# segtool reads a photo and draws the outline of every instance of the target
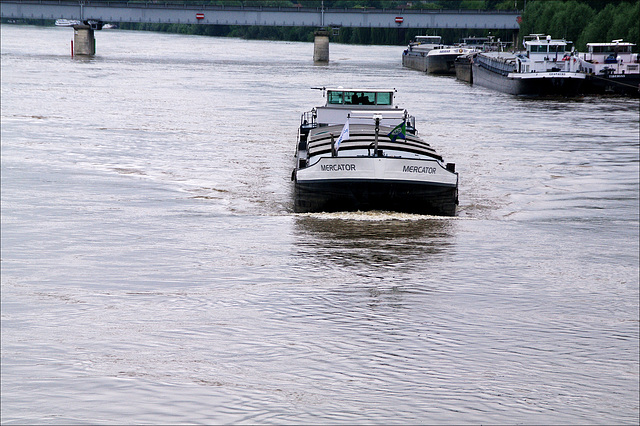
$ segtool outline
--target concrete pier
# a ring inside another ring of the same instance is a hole
[[[77,55],[81,55],[90,56],[95,55],[95,43],[94,30],[88,25],[74,25],[74,37],[73,52],[74,56]]]
[[[314,53],[313,58],[314,62],[329,62],[329,32],[324,30],[319,30],[314,32]]]

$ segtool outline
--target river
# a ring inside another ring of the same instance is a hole
[[[329,65],[313,64],[313,43],[260,41],[113,30],[97,31],[95,58],[70,57],[71,29],[1,25],[1,420],[3,424],[364,424],[637,424],[639,420],[639,110],[638,99],[593,97],[570,99],[523,99],[464,84],[451,77],[432,77],[401,66],[402,46],[331,45]],[[312,86],[396,87],[398,103],[416,117],[418,131],[460,173],[460,205],[457,217],[445,218],[387,213],[293,214],[291,176],[299,114],[323,103],[322,93]]]

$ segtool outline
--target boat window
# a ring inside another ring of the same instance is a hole
[[[328,91],[327,95],[328,103],[329,104],[342,104],[343,102],[343,92],[339,91]]]
[[[590,46],[590,52],[597,53],[606,53],[625,52],[630,52],[632,51],[631,46],[621,46],[617,45],[619,46]]]
[[[436,44],[440,43],[441,37],[439,36],[416,36],[415,39],[417,42],[424,43],[429,43]]]
[[[347,104],[357,104],[358,102],[358,98],[359,97],[355,96],[355,92],[344,92],[344,103]]]
[[[530,47],[530,51],[533,53],[546,53],[547,51],[547,46],[545,45],[531,45]]]
[[[605,54],[615,53],[617,46],[594,46],[593,49],[593,53],[607,53]],[[617,50],[621,51],[621,48]]]
[[[361,97],[361,104],[366,105],[374,105],[375,103],[375,92],[364,92]]]
[[[377,94],[377,105],[391,105],[392,103],[392,93],[390,92],[380,92],[378,93]]]
[[[559,44],[557,45],[550,45],[549,48],[549,52],[552,53],[561,53],[570,52],[571,48],[569,44],[565,45],[563,44]]]
[[[375,105],[375,98],[376,92],[344,92],[344,98],[345,104],[364,105]]]

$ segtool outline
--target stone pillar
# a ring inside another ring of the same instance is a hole
[[[95,43],[94,30],[90,26],[86,25],[74,25],[74,38],[73,51],[74,55],[85,55],[90,56],[95,55]]]
[[[314,53],[313,58],[314,62],[329,62],[329,32],[324,30],[319,30],[314,32]]]

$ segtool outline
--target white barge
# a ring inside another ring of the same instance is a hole
[[[578,54],[581,67],[587,75],[586,92],[600,94],[622,94],[636,97],[640,96],[640,65],[639,54],[632,51],[634,44],[620,40],[604,43],[587,43],[588,52]]]
[[[294,212],[320,212],[380,210],[422,214],[450,216],[455,215],[458,202],[458,176],[453,163],[445,163],[432,147],[417,135],[414,117],[393,105],[394,89],[389,90],[322,88],[326,101],[325,105],[303,113],[299,130],[295,166],[292,176],[294,183]]]
[[[483,52],[476,55],[473,62],[472,71],[473,84],[515,95],[547,95],[574,96],[581,93],[586,74],[580,70],[580,63],[569,42],[562,40],[552,40],[550,36],[543,38],[537,33],[524,42],[525,52],[515,54],[506,52]]]

